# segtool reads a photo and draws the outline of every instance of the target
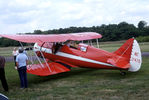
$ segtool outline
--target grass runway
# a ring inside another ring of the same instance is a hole
[[[9,97],[10,100],[148,100],[149,96],[149,57],[143,57],[143,61],[141,69],[137,72],[133,73],[129,72],[127,72],[126,76],[121,76],[119,71],[117,70],[111,70],[95,69],[77,68],[73,68],[72,71],[55,75],[51,76],[43,77],[28,74],[28,80],[29,88],[25,89],[24,90],[20,89],[19,77],[17,72],[14,68],[14,64],[15,63],[11,62],[6,63],[6,76],[9,87],[9,92],[4,92],[0,82],[0,93],[1,93]],[[145,51],[149,52],[148,46],[143,46],[141,45],[143,51]],[[119,44],[117,47],[113,47],[113,48],[109,47],[111,49],[108,51],[114,51],[112,50],[119,48]],[[108,49],[108,47],[109,46],[104,45],[100,47],[103,48]]]

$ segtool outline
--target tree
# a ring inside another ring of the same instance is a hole
[[[138,28],[141,29],[145,28],[147,26],[147,22],[145,21],[140,21],[138,24]]]
[[[42,31],[40,30],[34,30],[34,34],[42,34]]]

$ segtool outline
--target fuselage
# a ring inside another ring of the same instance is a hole
[[[113,57],[115,58],[118,56],[114,54],[107,51],[96,48],[95,47],[84,44],[79,44],[77,48],[68,47],[67,45],[63,45],[59,47],[57,52],[55,53],[53,53],[53,47],[52,45],[54,44],[43,45],[42,47],[38,44],[36,43],[34,46],[34,51],[38,54],[36,55],[41,56],[40,51],[42,52],[45,58],[50,60],[53,61],[60,61],[71,64],[71,65],[81,67],[96,68],[113,69],[120,69],[115,66],[107,62],[109,60],[107,59],[112,59]]]

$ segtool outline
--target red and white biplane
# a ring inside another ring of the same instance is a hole
[[[70,46],[66,43],[69,41],[69,42],[76,41],[80,41],[96,39],[97,41],[97,46],[98,44],[98,38],[99,38],[103,37],[99,34],[94,32],[83,32],[81,33],[60,34],[46,35],[0,35],[2,37],[8,38],[14,40],[27,43],[35,43],[33,49],[34,52],[36,56],[42,58],[44,61],[44,63],[41,62],[39,58],[38,57],[39,64],[32,64],[27,66],[27,72],[33,74],[41,76],[46,76],[64,72],[70,71],[72,66],[73,67],[83,67],[87,68],[108,69],[116,69],[121,71],[122,70],[127,70],[133,72],[134,72],[138,71],[141,67],[142,60],[141,53],[139,45],[136,40],[132,38],[126,41],[119,49],[114,52],[110,52],[96,48],[93,46],[81,43],[79,43],[77,47]],[[122,72],[123,75],[126,72]]]

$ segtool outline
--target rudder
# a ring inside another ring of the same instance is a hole
[[[123,57],[127,58],[130,64],[130,66],[128,70],[128,71],[135,72],[139,70],[141,68],[142,60],[141,52],[140,47],[137,41],[133,38],[132,38],[128,40],[119,48],[119,49],[114,52],[114,54],[116,54],[122,57]]]
[[[130,64],[131,66],[128,71],[134,72],[138,71],[141,67],[142,61],[142,57],[140,47],[137,41],[135,39],[133,43],[132,50],[130,60]]]

